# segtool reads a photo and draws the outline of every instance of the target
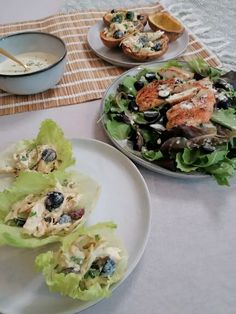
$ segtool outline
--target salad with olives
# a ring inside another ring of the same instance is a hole
[[[123,147],[138,163],[139,160],[154,164],[171,172],[186,174],[199,174],[210,175],[221,185],[229,185],[229,180],[234,174],[236,166],[236,74],[232,71],[228,72],[210,67],[203,59],[194,59],[187,63],[173,60],[163,64],[149,64],[148,68],[141,67],[136,70],[130,70],[132,74],[123,75],[115,84],[115,91],[107,92],[104,99],[103,122],[109,136],[119,148]]]
[[[57,291],[64,295],[74,298],[86,301],[111,296],[110,286],[118,281],[123,277],[127,264],[127,254],[120,242],[116,237],[114,233],[116,225],[112,223],[100,223],[87,228],[83,227],[63,239],[61,247],[57,252],[49,251],[38,256],[35,261],[37,269],[42,272],[51,291]]]
[[[93,179],[81,173],[67,173],[58,171],[47,175],[37,172],[21,172],[13,184],[7,189],[0,193],[0,245],[6,244],[21,247],[34,247],[43,245],[60,240],[60,237],[73,231],[84,223],[95,205],[99,195],[100,187]]]
[[[36,138],[32,140],[24,140],[10,147],[0,154],[0,174],[18,175],[22,171],[31,170],[47,174],[57,170],[63,170],[75,163],[72,152],[72,145],[64,136],[63,132],[55,122],[49,119],[42,122],[39,132]]]

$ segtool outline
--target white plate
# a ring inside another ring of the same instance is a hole
[[[99,22],[91,27],[88,32],[87,37],[88,43],[90,47],[94,52],[97,55],[104,60],[115,65],[128,68],[134,67],[147,62],[142,62],[136,61],[130,58],[122,53],[121,49],[117,48],[110,49],[105,46],[104,45],[100,38],[100,31],[102,31],[104,27],[103,21],[99,21]],[[187,46],[189,41],[189,37],[187,31],[185,30],[181,37],[175,41],[170,43],[167,52],[155,62],[161,62],[169,60],[175,58],[183,53]],[[147,25],[144,30],[151,30]]]
[[[127,271],[123,280],[131,273],[142,256],[147,240],[149,234],[151,213],[149,193],[145,182],[140,173],[131,161],[116,149],[107,144],[95,140],[81,139],[76,139],[71,142],[73,142],[74,154],[77,160],[76,169],[89,175],[99,182],[102,189],[100,198],[96,207],[92,213],[88,223],[89,225],[101,221],[107,221],[112,220],[118,224],[117,234],[123,242],[128,251],[129,256],[128,267]],[[47,247],[33,250],[19,249],[8,247],[2,247],[0,250],[0,272],[1,276],[0,285],[0,312],[5,314],[40,314],[44,313],[57,314],[69,314],[81,311],[98,302],[82,302],[66,297],[61,297],[59,294],[50,292],[44,282],[42,275],[35,272],[34,267],[34,259],[36,255],[43,251],[48,251]]]
[[[127,140],[117,140],[112,137],[107,130],[104,124],[104,116],[101,122],[103,122],[103,126],[108,136],[115,146],[126,155],[134,161],[139,164],[146,168],[155,172],[174,177],[182,178],[186,179],[201,178],[206,178],[210,176],[198,173],[184,173],[171,171],[157,165],[144,159],[139,155],[137,151],[132,150],[128,144],[127,145]],[[152,69],[156,69],[164,64],[164,62],[161,63],[153,62],[146,65],[136,67],[127,71],[121,75],[115,80],[113,82],[110,86],[106,91],[102,100],[102,115],[105,105],[105,101],[111,94],[115,94],[120,83],[124,77],[128,75],[133,76],[143,69],[147,68]]]

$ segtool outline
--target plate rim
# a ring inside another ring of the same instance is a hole
[[[142,190],[143,190],[145,194],[147,208],[146,206],[145,210],[146,222],[145,235],[143,238],[142,246],[139,246],[139,248],[136,252],[133,263],[129,265],[129,259],[127,269],[122,279],[113,285],[112,285],[110,289],[112,292],[125,282],[125,281],[131,274],[135,269],[139,263],[145,251],[149,238],[151,230],[152,212],[152,207],[151,196],[146,182],[143,176],[135,164],[126,156],[115,147],[105,142],[95,139],[91,138],[79,137],[71,137],[67,139],[69,139],[72,144],[72,146],[77,145],[80,147],[81,142],[86,145],[98,145],[102,148],[105,147],[113,153],[117,155],[123,161],[130,166],[128,168],[132,168],[133,172],[137,175],[139,179],[139,183],[141,182],[143,186]],[[97,304],[106,299],[107,298],[100,298],[100,299],[89,301],[83,301],[81,305],[78,308],[70,310],[64,310],[58,314],[74,314],[79,313]],[[69,171],[76,170],[85,173],[85,172],[80,170],[76,165],[73,165],[68,168]],[[46,290],[48,288],[43,278],[42,279]],[[103,148],[99,151],[103,153]],[[72,300],[74,300],[69,297],[65,297]],[[121,241],[125,245],[125,241]],[[53,293],[48,290],[48,293]],[[60,294],[57,296],[62,297]],[[103,154],[107,156],[104,152]],[[35,277],[37,274],[35,272]],[[86,225],[90,226],[91,224]],[[112,299],[112,296],[109,298]]]
[[[92,25],[89,29],[87,33],[87,41],[90,48],[98,57],[114,65],[126,68],[132,68],[141,65],[152,63],[154,61],[141,62],[140,60],[140,62],[130,59],[130,62],[129,62],[114,60],[113,59],[108,57],[103,54],[98,52],[91,43],[90,38],[92,31],[96,29],[100,24],[102,27],[103,22],[102,21],[98,21],[98,22]],[[180,39],[182,36],[186,36],[186,43],[182,49],[174,56],[166,59],[167,60],[161,60],[159,62],[157,58],[154,62],[160,63],[165,62],[178,57],[185,51],[189,43],[189,33],[185,27],[185,29]]]
[[[104,113],[105,101],[114,85],[115,85],[124,77],[128,75],[132,72],[137,72],[147,67],[160,66],[168,61],[158,62],[154,61],[146,64],[139,65],[128,70],[123,73],[116,78],[108,87],[105,91],[101,100],[101,104],[100,117],[101,123],[106,134],[113,144],[123,153],[132,160],[145,168],[157,173],[167,176],[182,179],[197,179],[195,180],[209,178],[210,176],[206,174],[199,174],[175,172],[169,170],[150,162],[143,159],[143,158],[139,157],[134,154],[129,150],[124,148],[120,145],[120,141],[113,138],[109,133],[105,126],[104,118],[105,114]],[[187,61],[179,61],[180,63],[187,64]]]

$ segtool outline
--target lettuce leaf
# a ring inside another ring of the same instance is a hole
[[[50,119],[45,119],[41,124],[39,132],[36,138],[32,140],[23,140],[9,147],[4,151],[0,155],[0,168],[6,167],[8,165],[13,167],[12,160],[12,155],[18,151],[25,150],[36,147],[38,145],[45,145],[50,144],[54,146],[56,150],[58,158],[61,162],[58,170],[63,170],[68,167],[74,164],[75,160],[73,157],[72,145],[70,141],[65,138],[62,129],[54,121]]]
[[[222,74],[222,70],[209,66],[207,62],[204,59],[200,58],[195,58],[187,62],[190,69],[194,71],[195,73],[199,74],[204,77],[208,77],[207,76],[213,81],[217,81],[220,77]]]
[[[86,279],[82,275],[73,273],[65,274],[56,272],[56,266],[58,263],[58,258],[57,260],[58,253],[56,252],[49,251],[36,257],[35,264],[37,270],[42,272],[50,291],[55,291],[59,292],[63,295],[73,297],[71,298],[87,301],[111,296],[110,286],[122,278],[126,269],[127,263],[127,253],[120,242],[114,234],[115,224],[111,222],[107,222],[105,223],[100,223],[86,228],[82,227],[76,231],[64,238],[60,249],[64,252],[67,252],[70,248],[71,244],[81,235],[99,235],[106,239],[109,246],[119,247],[121,250],[121,260],[117,265],[115,272],[112,276],[107,278],[106,283],[100,284],[98,279],[95,277],[88,289],[83,289],[81,286],[81,281]]]
[[[229,128],[232,130],[236,130],[236,109],[232,108],[227,109],[215,110],[212,115],[211,120],[227,128]]]
[[[13,204],[30,194],[39,194],[46,190],[53,188],[58,181],[62,184],[64,180],[72,180],[77,182],[79,190],[81,194],[81,198],[78,206],[85,209],[85,213],[83,222],[86,220],[91,211],[94,207],[99,195],[100,189],[99,185],[91,178],[81,173],[76,173],[72,172],[68,173],[58,171],[47,175],[41,173],[28,171],[29,172],[22,172],[19,176],[9,188],[0,193],[0,245],[7,245],[19,247],[30,248],[42,246],[49,243],[58,241],[64,236],[60,235],[49,236],[42,238],[37,238],[23,234],[23,229],[19,227],[7,225],[4,223],[4,219],[10,210]]]
[[[223,145],[219,147],[215,151],[209,154],[206,154],[198,150],[192,150],[186,147],[183,152],[177,153],[176,158],[177,168],[184,172],[200,171],[201,172],[212,175],[219,185],[229,185],[229,181],[234,174],[234,170],[236,167],[236,158],[231,159],[227,158],[228,148],[227,150],[227,145]]]

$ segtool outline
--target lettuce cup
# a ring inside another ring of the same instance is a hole
[[[88,176],[81,173],[72,172],[68,173],[57,171],[47,175],[38,172],[28,171],[26,172],[21,172],[12,185],[7,189],[0,193],[0,245],[9,245],[17,247],[32,248],[59,241],[62,237],[78,228],[79,226],[83,225],[96,203],[99,195],[100,189],[98,183]]]
[[[50,291],[58,292],[62,295],[86,301],[107,297],[111,296],[111,286],[120,280],[124,275],[127,265],[128,256],[120,241],[117,238],[114,232],[116,225],[111,222],[97,224],[86,228],[82,227],[64,238],[60,249],[56,252],[50,251],[41,254],[36,258],[35,262],[37,270],[42,272]]]
[[[52,120],[47,119],[42,122],[38,135],[34,140],[25,140],[21,141],[16,144],[11,146],[0,154],[0,174],[18,175],[22,171],[31,170],[47,174],[57,170],[63,170],[75,163],[72,151],[72,144],[64,136],[64,134],[60,127]]]

